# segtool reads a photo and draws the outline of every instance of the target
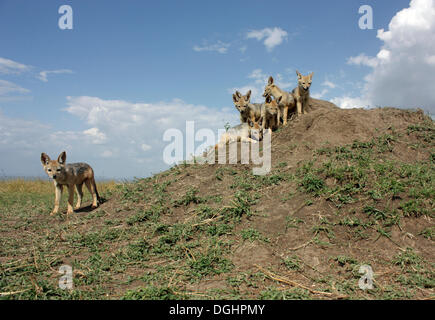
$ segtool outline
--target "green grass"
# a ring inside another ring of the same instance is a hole
[[[220,188],[216,194],[202,194],[201,183],[194,187],[179,183],[187,171],[191,176],[202,166],[187,164],[175,167],[156,176],[127,183],[98,183],[100,194],[109,201],[106,205],[89,212],[83,211],[66,217],[66,193],[62,197],[61,214],[53,217],[49,216],[54,200],[53,185],[47,181],[0,181],[0,231],[2,242],[0,249],[0,293],[8,293],[2,299],[303,299],[332,298],[328,295],[317,295],[300,287],[295,287],[271,278],[256,268],[257,261],[244,257],[244,246],[256,249],[258,245],[273,257],[265,262],[270,270],[309,288],[353,299],[408,299],[430,295],[434,287],[434,266],[423,250],[412,249],[393,241],[395,233],[404,236],[403,227],[419,222],[418,229],[409,237],[429,246],[434,237],[435,157],[433,124],[410,125],[403,133],[392,130],[368,141],[358,141],[342,146],[326,146],[314,151],[311,160],[299,163],[295,170],[283,161],[278,162],[269,176],[253,176],[251,171],[229,166],[212,169],[209,178]],[[414,147],[430,156],[413,161],[400,161],[396,155],[404,137],[418,137]],[[375,289],[363,292],[358,288],[358,268],[363,264],[374,265]],[[72,266],[74,290],[59,290],[59,267],[65,264]],[[387,243],[393,251],[389,257],[374,253],[376,247]],[[269,218],[276,219],[270,232],[261,225]],[[265,211],[276,204],[281,217]],[[84,207],[91,203],[90,195],[85,191]]]
[[[247,240],[251,242],[253,242],[257,240],[265,242],[269,242],[270,240],[259,232],[259,231],[253,228],[249,228],[241,231],[241,235],[243,240]]]

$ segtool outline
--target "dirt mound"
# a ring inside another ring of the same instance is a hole
[[[198,164],[177,166],[148,180],[138,181],[133,188],[160,190],[158,195],[150,196],[145,205],[151,215],[158,208],[160,223],[166,226],[164,234],[152,234],[149,239],[151,248],[158,247],[171,234],[171,246],[165,248],[176,256],[177,246],[183,247],[182,253],[188,266],[180,266],[186,278],[180,281],[177,292],[200,292],[208,297],[273,298],[424,298],[433,294],[434,259],[433,234],[435,159],[433,151],[435,131],[433,121],[421,111],[412,111],[389,108],[344,110],[327,101],[312,99],[308,114],[295,118],[272,135],[272,170],[267,176],[253,176],[251,165],[202,165]],[[359,288],[358,281],[362,275],[358,272],[361,265],[368,265],[374,270],[375,284],[372,290],[365,291]],[[190,230],[188,235],[182,232],[186,227]]]
[[[375,136],[394,130],[401,130],[405,129],[410,125],[421,122],[427,119],[422,110],[414,112],[392,108],[382,108],[366,110],[364,109],[340,109],[332,103],[324,100],[311,99],[309,113],[303,116],[290,121],[288,127],[284,128],[273,136],[273,148],[277,153],[286,146],[295,144],[305,146],[305,149],[310,149],[327,145],[333,146],[353,143],[353,141],[366,141],[371,139]],[[296,158],[304,156],[307,154],[301,147],[293,151]],[[274,159],[280,162],[281,158],[279,156]]]
[[[434,296],[435,280],[434,263],[435,123],[422,112],[388,108],[343,110],[326,101],[311,99],[309,113],[296,118],[272,134],[272,166],[269,174],[262,176],[252,175],[252,165],[234,164],[181,164],[152,177],[118,185],[116,191],[102,195],[109,200],[92,213],[81,212],[53,223],[53,218],[47,215],[27,214],[23,224],[21,212],[7,220],[13,232],[24,236],[22,243],[11,242],[8,248],[23,248],[18,255],[15,249],[4,249],[0,258],[6,261],[12,259],[23,267],[12,265],[0,266],[0,276],[10,281],[3,291],[18,291],[29,267],[38,270],[50,270],[54,261],[58,264],[72,264],[75,274],[73,292],[56,289],[58,279],[38,271],[38,284],[29,282],[23,298],[60,296],[68,298],[186,299],[428,299]],[[35,243],[38,247],[40,260],[35,260]],[[374,273],[360,273],[361,267]]]
[[[368,110],[359,109],[343,110],[326,101],[311,99],[309,114],[295,118],[272,135],[272,170],[267,176],[254,176],[250,165],[181,165],[154,177],[149,182],[138,182],[135,187],[161,189],[159,197],[151,196],[149,201],[165,212],[158,222],[168,227],[162,236],[154,234],[149,238],[151,249],[177,229],[189,228],[192,233],[184,238],[178,234],[171,242],[172,248],[184,245],[183,254],[189,267],[180,267],[187,278],[199,272],[192,282],[180,281],[181,291],[199,292],[216,297],[213,290],[219,290],[219,297],[264,298],[268,299],[283,298],[424,298],[433,294],[434,276],[433,218],[435,189],[434,184],[434,123],[423,112],[384,108]],[[375,284],[372,290],[365,291],[359,288],[359,267],[369,265],[374,272]],[[169,203],[162,204],[161,200],[170,198]]]

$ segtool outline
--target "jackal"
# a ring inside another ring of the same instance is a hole
[[[249,119],[248,122],[242,123],[238,125],[231,128],[221,136],[220,141],[215,147],[216,150],[219,145],[224,145],[230,142],[246,142],[257,143],[262,140],[263,134],[261,123],[262,118],[260,121],[253,122]]]
[[[241,92],[236,91],[233,95],[233,101],[237,109],[240,113],[240,117],[241,123],[247,123],[249,119],[254,123],[259,121],[261,117],[262,113],[262,108],[263,104],[254,103],[250,103],[251,90],[249,90],[246,95],[242,96]]]
[[[262,113],[262,126],[263,130],[265,129],[269,129],[274,130],[278,129],[280,122],[280,113],[279,104],[282,98],[282,96],[275,100],[274,99],[273,101],[271,96],[266,96],[264,106],[263,104]]]
[[[298,115],[307,113],[307,106],[308,108],[310,94],[309,89],[311,85],[312,82],[313,72],[306,76],[302,76],[296,69],[296,73],[298,77],[298,86],[294,89],[293,89],[292,93],[296,102],[297,109]]]
[[[75,209],[80,209],[83,194],[82,189],[83,183],[85,183],[93,198],[92,208],[96,208],[101,201],[96,186],[93,169],[87,163],[77,163],[65,164],[66,158],[66,153],[64,150],[59,156],[57,160],[51,160],[47,154],[43,153],[41,155],[41,162],[45,171],[48,175],[53,180],[55,188],[55,203],[54,208],[51,213],[51,215],[57,214],[59,209],[59,205],[64,185],[68,188],[69,193],[67,214],[73,213],[74,189],[77,193],[78,198]]]
[[[281,97],[280,103],[278,104],[280,116],[279,114],[280,119],[282,114],[282,117],[284,126],[287,124],[288,112],[295,107],[295,100],[293,94],[280,89],[277,85],[274,84],[274,80],[271,75],[268,80],[268,83],[265,88],[264,92],[263,97],[271,96],[277,99]]]

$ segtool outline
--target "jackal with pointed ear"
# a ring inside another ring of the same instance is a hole
[[[59,209],[59,205],[64,185],[68,188],[69,193],[67,214],[73,213],[74,189],[77,193],[78,199],[75,208],[76,210],[80,208],[83,194],[82,187],[84,182],[93,198],[92,208],[96,208],[101,201],[97,189],[94,177],[94,172],[90,165],[83,163],[76,163],[66,164],[66,153],[64,150],[59,156],[57,160],[51,160],[47,154],[43,153],[41,155],[41,162],[44,169],[48,176],[54,181],[55,191],[55,203],[54,208],[51,213],[51,215],[57,214]]]
[[[280,102],[278,106],[280,110],[280,119],[282,115],[282,117],[284,126],[287,124],[288,114],[289,110],[295,109],[295,100],[292,94],[283,90],[281,90],[278,86],[274,84],[274,80],[271,75],[268,80],[268,83],[265,88],[263,96],[264,97],[270,96],[276,99],[281,98]]]
[[[241,123],[247,123],[249,119],[254,123],[259,121],[261,117],[262,113],[262,104],[254,103],[250,103],[251,90],[249,90],[246,95],[242,96],[241,92],[236,91],[233,95],[233,101],[237,109],[240,113],[240,117]]]
[[[292,92],[293,95],[296,101],[296,103],[298,115],[302,114],[306,114],[309,102],[310,93],[309,90],[312,82],[313,72],[310,74],[306,76],[301,75],[296,69],[296,73],[298,77],[298,85]]]
[[[263,130],[261,124],[261,120],[253,122],[249,119],[248,122],[240,124],[231,128],[221,136],[220,141],[215,147],[216,150],[219,145],[225,145],[231,142],[244,142],[257,143],[262,140],[263,136]]]
[[[269,129],[274,130],[278,129],[280,122],[280,113],[279,104],[282,98],[282,96],[275,100],[274,99],[273,101],[271,96],[266,96],[265,102],[263,106],[262,113],[262,126],[263,130],[265,129]]]

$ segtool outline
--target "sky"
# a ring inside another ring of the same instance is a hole
[[[314,72],[311,96],[328,100],[343,108],[392,106],[403,108],[420,108],[435,115],[435,0],[367,0],[247,1],[106,1],[50,0],[44,1],[0,0],[0,176],[43,176],[39,155],[44,152],[55,158],[63,151],[67,151],[67,162],[87,162],[93,167],[97,177],[124,179],[149,176],[169,167],[163,160],[163,150],[170,143],[162,138],[166,130],[175,128],[185,132],[186,121],[194,121],[195,130],[207,128],[216,132],[227,124],[238,125],[239,117],[232,101],[232,94],[236,89],[244,93],[252,89],[251,102],[259,102],[268,77],[272,76],[282,89],[290,91],[297,85],[296,69],[303,74]],[[368,11],[358,12],[363,4],[372,8],[372,28],[360,28],[360,22]],[[72,8],[72,29],[61,29],[59,23],[69,22],[59,10],[64,4]]]

